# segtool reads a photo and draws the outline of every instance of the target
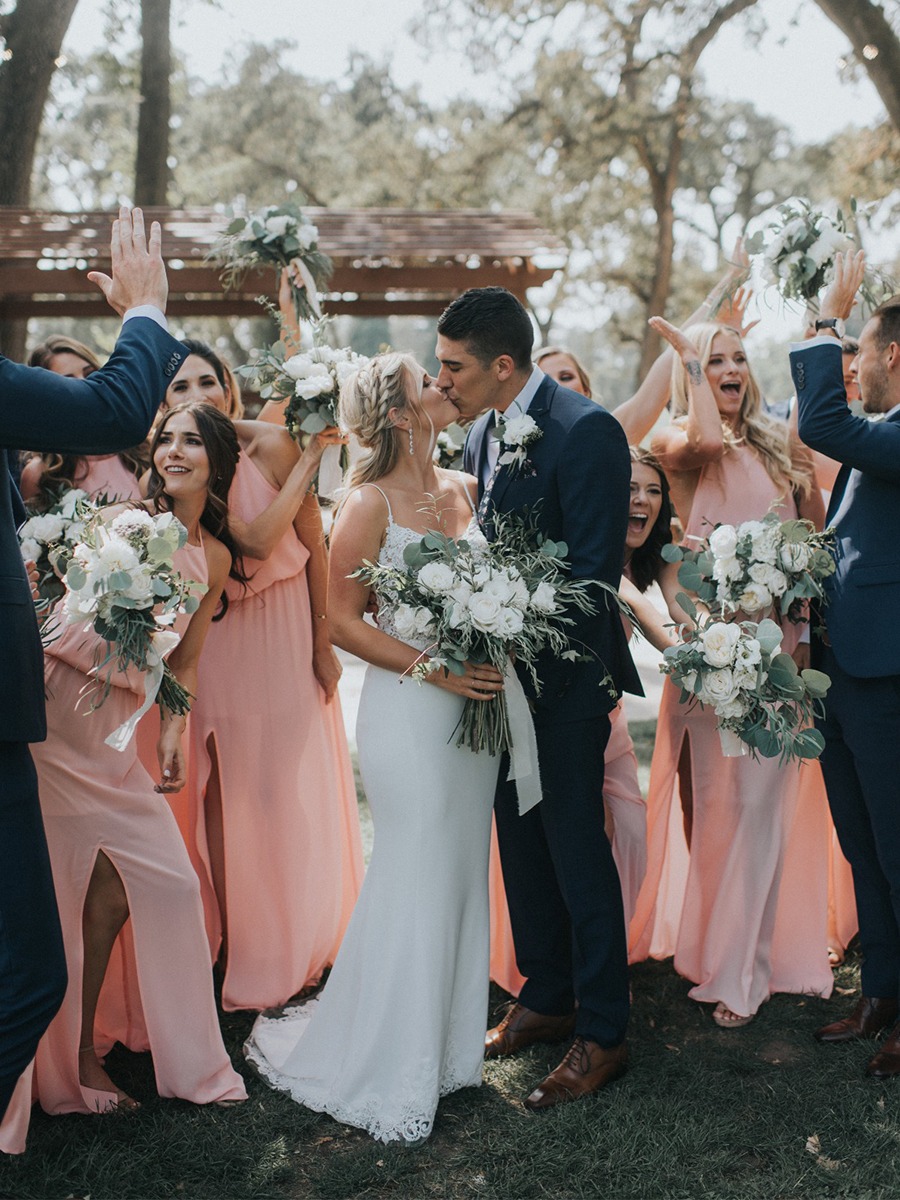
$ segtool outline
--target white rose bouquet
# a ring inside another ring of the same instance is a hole
[[[716,526],[699,550],[689,550],[673,545],[663,546],[662,555],[666,561],[680,563],[678,581],[711,609],[725,615],[739,611],[751,616],[767,613],[776,608],[782,616],[796,623],[806,620],[804,601],[812,599],[824,600],[823,581],[836,570],[831,548],[834,541],[833,531],[818,532],[811,522],[799,518],[781,522],[775,513],[768,513],[759,521],[748,521],[736,526],[721,524]]]
[[[93,695],[91,709],[99,707],[110,693],[112,673],[134,667],[147,676],[145,711],[155,698],[172,713],[185,714],[190,710],[191,697],[163,660],[179,640],[171,627],[177,613],[193,613],[206,586],[183,577],[173,568],[173,554],[186,543],[187,531],[171,513],[154,516],[142,509],[127,509],[107,524],[99,511],[86,522],[80,541],[73,549],[64,574],[66,593],[61,610],[68,623],[92,628],[107,644],[105,655],[101,651],[95,668],[99,694]]]
[[[406,571],[367,562],[353,576],[373,586],[400,639],[428,644],[412,673],[419,681],[436,669],[462,675],[464,662],[489,663],[510,679],[510,655],[527,670],[537,692],[541,688],[535,665],[539,653],[547,648],[559,657],[575,661],[583,656],[570,642],[566,628],[574,623],[568,611],[596,612],[594,588],[602,588],[618,601],[615,590],[601,582],[570,578],[565,567],[566,544],[548,540],[521,518],[497,519],[495,541],[474,547],[465,539],[455,540],[435,531],[405,548]],[[516,738],[508,716],[506,695],[501,692],[494,701],[466,700],[456,744],[495,754],[512,748]]]
[[[695,701],[712,708],[716,715],[723,751],[728,757],[748,753],[768,757],[780,756],[781,762],[818,757],[824,747],[824,737],[812,726],[813,718],[831,683],[828,675],[814,670],[799,671],[790,655],[781,651],[782,631],[773,620],[733,622],[698,613],[690,598],[682,594],[677,598],[694,623],[681,627],[682,644],[666,648],[660,670],[681,688],[681,702]]]
[[[273,265],[276,271],[276,290],[282,269],[287,268],[290,276],[293,302],[299,319],[316,319],[322,316],[317,293],[325,288],[332,273],[332,261],[318,250],[318,229],[295,204],[284,204],[262,208],[246,216],[238,216],[228,226],[211,252],[211,257],[223,267],[222,280],[227,289],[238,284],[250,268],[261,265]]]
[[[51,605],[65,593],[65,587],[61,578],[76,543],[81,540],[86,521],[97,510],[103,499],[94,504],[82,489],[68,489],[45,511],[29,518],[20,526],[18,533],[23,559],[34,561],[39,571],[38,590],[41,599],[37,602],[38,615],[45,615]]]
[[[239,369],[263,400],[286,401],[285,424],[292,437],[299,442],[305,437],[338,425],[337,411],[341,386],[346,378],[366,365],[369,360],[346,347],[335,349],[324,342],[324,322],[316,322],[314,326],[314,344],[312,348],[288,357],[291,348],[280,341],[265,349],[254,351],[251,361]]]
[[[800,301],[816,312],[818,293],[831,280],[836,253],[854,248],[853,237],[848,233],[843,212],[838,208],[834,216],[813,208],[808,199],[794,198],[778,206],[779,217],[747,239],[746,248],[752,255],[762,255],[764,279],[776,287],[783,299]],[[869,271],[861,289],[863,297],[873,308],[894,289],[891,281],[874,271]],[[851,199],[851,213],[856,214],[858,207],[857,200]]]

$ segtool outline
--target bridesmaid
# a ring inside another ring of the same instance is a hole
[[[659,931],[667,921],[674,937],[675,968],[695,983],[691,997],[714,1005],[713,1019],[724,1029],[746,1025],[773,991],[829,994],[832,982],[822,939],[807,937],[800,910],[792,913],[775,946],[775,926],[784,862],[797,804],[798,770],[780,768],[778,761],[722,757],[712,711],[679,704],[677,688],[665,682],[652,766],[649,798],[648,873],[639,898],[635,924],[637,955],[666,953]],[[759,390],[737,331],[715,323],[695,325],[685,335],[656,317],[652,324],[674,344],[681,360],[673,374],[673,424],[655,436],[652,447],[668,476],[674,501],[689,542],[706,537],[716,523],[759,519],[773,508],[782,519],[802,515],[822,527],[823,510],[808,454],[780,423],[763,415]],[[689,859],[682,899],[676,903],[660,885],[673,878],[680,824],[675,814],[680,796]],[[786,624],[783,644],[802,664],[809,648],[799,645],[799,628]]]
[[[72,488],[82,489],[90,498],[105,496],[110,502],[141,499],[139,478],[147,469],[145,442],[141,447],[118,454],[80,456],[50,452],[31,456],[22,469],[20,487],[23,498],[33,512],[44,511],[57,501],[62,493]],[[29,365],[42,367],[70,378],[86,378],[101,367],[100,361],[91,349],[77,340],[61,335],[54,335],[35,347],[29,358]]]
[[[66,625],[46,650],[48,738],[33,748],[66,950],[69,985],[64,1004],[40,1043],[33,1067],[33,1090],[47,1113],[133,1111],[140,1106],[110,1079],[102,1060],[110,1045],[95,1038],[95,1012],[113,944],[130,916],[141,1002],[160,1095],[204,1103],[236,1102],[247,1097],[241,1080],[231,1066],[219,1033],[198,882],[163,794],[184,786],[183,717],[163,711],[158,749],[158,784],[140,763],[134,738],[123,753],[107,746],[104,739],[136,710],[144,679],[132,673],[115,672],[109,697],[96,711],[85,711],[84,694],[101,640],[78,625]],[[188,529],[188,542],[175,556],[175,566],[183,575],[209,585],[194,616],[175,622],[182,639],[167,660],[181,683],[196,695],[199,654],[233,565],[224,507],[239,452],[232,424],[207,406],[187,405],[171,411],[158,426],[153,442],[148,511],[171,511]],[[11,1153],[23,1150],[32,1079],[24,1078],[0,1134],[0,1148]]]
[[[327,559],[316,497],[308,489],[328,434],[315,439],[303,456],[285,430],[255,420],[235,423],[242,452],[229,497],[229,527],[243,553],[249,588],[228,584],[229,619],[213,627],[200,669],[198,700],[191,714],[191,821],[189,851],[203,879],[209,933],[224,965],[222,1008],[259,1010],[281,1005],[316,983],[333,960],[361,885],[363,865],[355,789],[336,688],[341,671],[330,642],[327,613]],[[169,387],[168,403],[189,396],[227,411],[238,397],[223,362],[208,346],[189,340],[190,355]]]

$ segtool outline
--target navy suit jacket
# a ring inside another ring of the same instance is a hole
[[[827,603],[823,615],[832,649],[841,668],[852,677],[870,678],[900,675],[900,480],[900,410],[880,422],[854,416],[848,408],[843,384],[841,346],[835,339],[833,344],[813,346],[791,353],[791,365],[799,406],[799,434],[806,444],[843,464],[832,494],[826,522],[836,530],[836,573],[826,581]]]
[[[40,368],[25,367],[0,356],[0,449],[22,447],[82,454],[114,452],[138,444],[145,437],[169,383],[186,356],[185,348],[149,317],[134,317],[125,323],[108,364],[85,380],[73,380]],[[37,742],[46,736],[43,691],[43,657],[30,589],[15,532],[26,513],[8,469],[6,453],[0,454],[0,741]]]
[[[598,404],[544,377],[527,410],[543,434],[526,448],[531,469],[500,468],[492,490],[491,505],[499,513],[533,511],[538,527],[551,539],[566,542],[572,577],[584,579],[600,579],[618,589],[623,566],[630,491],[631,463],[626,439],[620,424]],[[641,684],[630,655],[619,612],[609,596],[598,588],[594,597],[598,612],[589,617],[573,612],[577,624],[569,629],[577,649],[580,641],[593,652],[588,662],[571,663],[544,652],[536,665],[543,689],[535,702],[535,725],[563,724],[592,718],[610,711],[616,700],[601,682],[608,669],[617,695],[626,690],[642,695]],[[478,478],[481,497],[485,441],[491,418],[490,411],[476,420],[468,435],[464,455],[465,469]]]

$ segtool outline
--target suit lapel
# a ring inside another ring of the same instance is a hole
[[[527,415],[533,418],[543,434],[545,421],[548,418],[553,395],[558,385],[548,377],[544,377],[527,410]],[[508,466],[503,466],[499,470],[492,492],[492,501],[495,507],[498,507],[505,492],[517,473]],[[534,453],[540,446],[539,440],[527,449],[529,458],[533,457]]]
[[[829,501],[826,516],[826,525],[830,524],[837,512],[844,494],[851,471],[850,467],[845,464],[840,467]]]

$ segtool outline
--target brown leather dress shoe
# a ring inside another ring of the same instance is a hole
[[[539,1111],[592,1094],[624,1074],[627,1068],[627,1050],[625,1044],[611,1049],[607,1049],[578,1035],[560,1064],[525,1100],[525,1107],[532,1111]]]
[[[891,1030],[879,1050],[869,1062],[865,1072],[867,1076],[882,1079],[890,1078],[900,1075],[900,1023]]]
[[[574,1030],[575,1015],[555,1016],[536,1013],[515,1002],[498,1025],[487,1032],[485,1040],[485,1058],[490,1059],[513,1054],[533,1043],[562,1041],[571,1036]]]
[[[813,1035],[817,1041],[829,1044],[838,1044],[872,1036],[891,1026],[898,1018],[898,1004],[894,998],[876,998],[863,996],[849,1016],[820,1028]]]

